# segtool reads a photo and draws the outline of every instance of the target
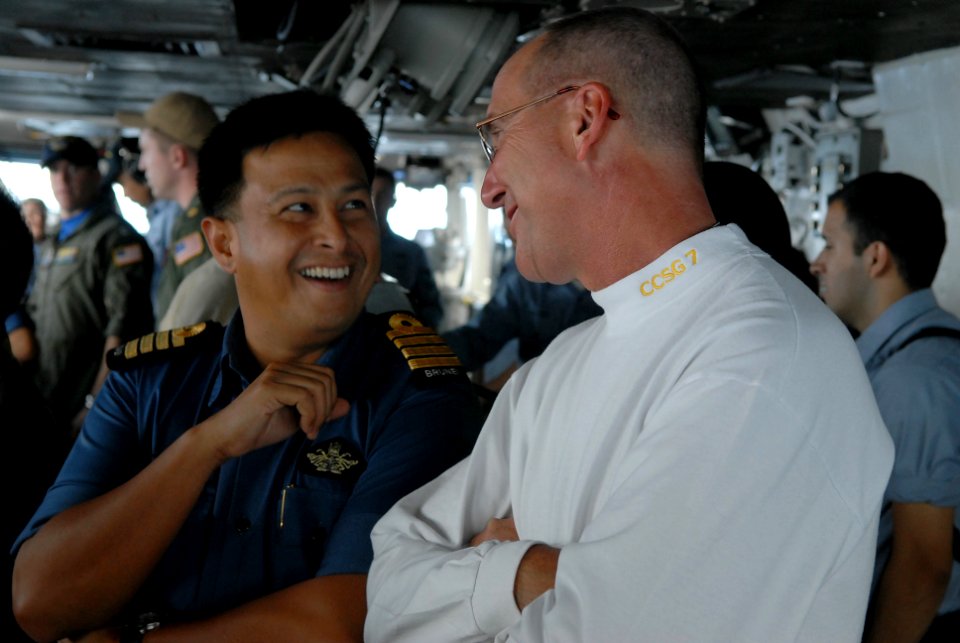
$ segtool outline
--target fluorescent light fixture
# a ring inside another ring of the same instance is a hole
[[[66,76],[91,79],[95,68],[95,63],[71,61],[4,56],[0,56],[0,75],[45,76]]]

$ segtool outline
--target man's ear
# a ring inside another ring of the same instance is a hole
[[[611,114],[618,116],[612,109],[612,97],[608,88],[603,84],[591,81],[581,86],[578,90],[573,100],[576,131],[574,141],[577,154],[577,160],[584,160],[595,145],[599,143],[607,133],[610,124],[614,119]]]
[[[877,278],[887,274],[891,271],[896,271],[897,267],[893,256],[887,244],[881,241],[873,241],[864,249],[863,254],[867,264],[868,275],[872,278]]]
[[[224,271],[233,275],[236,270],[236,259],[235,254],[237,239],[237,232],[235,224],[231,221],[207,216],[201,222],[202,229],[208,245],[214,258]]]
[[[189,162],[189,153],[187,149],[184,145],[177,143],[172,143],[168,149],[168,153],[170,157],[171,164],[176,168],[183,168],[187,166]]]

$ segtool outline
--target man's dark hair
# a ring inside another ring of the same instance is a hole
[[[880,241],[889,248],[901,276],[912,291],[929,287],[934,280],[946,243],[946,234],[940,199],[923,180],[901,173],[872,172],[856,178],[829,198],[829,203],[840,202],[846,210],[846,224],[852,232],[855,254],[860,255],[871,242]]]
[[[540,93],[558,89],[566,82],[596,80],[608,86],[615,102],[614,108],[633,121],[645,142],[674,148],[679,145],[691,152],[702,164],[704,147],[705,115],[702,87],[694,59],[682,38],[672,26],[652,13],[631,7],[609,7],[572,15],[546,26],[542,48],[537,52],[538,62],[530,72],[534,77],[529,79]]]
[[[779,197],[767,181],[758,173],[745,166],[725,161],[707,161],[703,167],[703,184],[711,208],[717,221],[721,224],[733,223],[739,226],[751,242],[763,250],[813,290],[817,290],[816,278],[809,272],[809,265],[802,252],[793,248],[789,220]]]
[[[222,122],[216,125],[204,143],[198,155],[198,193],[206,214],[220,218],[231,218],[231,210],[243,186],[243,160],[248,153],[259,148],[265,148],[279,140],[299,137],[316,132],[328,132],[338,136],[355,151],[365,171],[368,181],[372,180],[375,165],[373,139],[357,113],[335,96],[319,94],[310,90],[298,90],[255,98],[234,109]]]
[[[4,318],[16,310],[21,301],[33,267],[33,242],[32,237],[21,216],[19,206],[1,183],[0,186],[0,259],[2,259],[4,279],[0,279],[0,318]]]

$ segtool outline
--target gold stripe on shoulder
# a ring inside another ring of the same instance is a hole
[[[425,346],[405,348],[401,350],[404,357],[408,358],[412,357],[425,356],[454,355],[454,351],[445,345],[433,345],[431,346]]]
[[[408,366],[413,370],[424,368],[445,367],[457,367],[461,366],[460,360],[455,357],[434,357],[414,359],[408,360]]]
[[[426,335],[406,337],[401,337],[393,340],[394,344],[399,348],[427,344],[441,344],[446,342],[438,335],[432,334],[430,335]]]
[[[150,334],[144,336],[140,338],[139,345],[139,351],[142,353],[148,353],[153,351],[154,347],[154,334]]]
[[[403,337],[429,335],[435,335],[436,333],[432,328],[424,326],[417,327],[411,327],[395,329],[387,332],[387,337],[391,340],[395,340],[396,338]]]

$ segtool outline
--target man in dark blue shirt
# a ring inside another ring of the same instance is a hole
[[[391,172],[383,168],[376,168],[372,186],[372,193],[380,225],[380,238],[382,262],[381,271],[397,280],[406,291],[414,309],[424,322],[435,328],[440,326],[443,316],[443,309],[440,294],[425,252],[420,245],[397,234],[392,230],[387,220],[388,211],[395,205],[395,180]]]
[[[115,370],[94,406],[68,462],[18,544],[14,589],[16,614],[28,633],[46,641],[127,623],[124,640],[361,640],[365,608],[365,581],[372,554],[368,532],[394,502],[465,456],[478,421],[469,386],[457,359],[437,335],[407,313],[368,314],[362,307],[379,273],[379,230],[369,195],[374,159],[370,136],[361,120],[337,99],[303,91],[258,98],[236,109],[210,135],[200,153],[200,196],[208,213],[202,228],[217,262],[235,277],[241,308],[225,330],[211,323],[156,333],[124,345],[112,356]]]
[[[495,357],[511,339],[518,339],[517,355],[521,364],[541,354],[555,337],[568,328],[602,313],[602,309],[593,301],[589,292],[577,283],[557,284],[532,282],[523,277],[517,269],[515,261],[511,259],[502,269],[490,301],[464,326],[443,333],[444,338],[454,350],[468,371],[476,370]]]

